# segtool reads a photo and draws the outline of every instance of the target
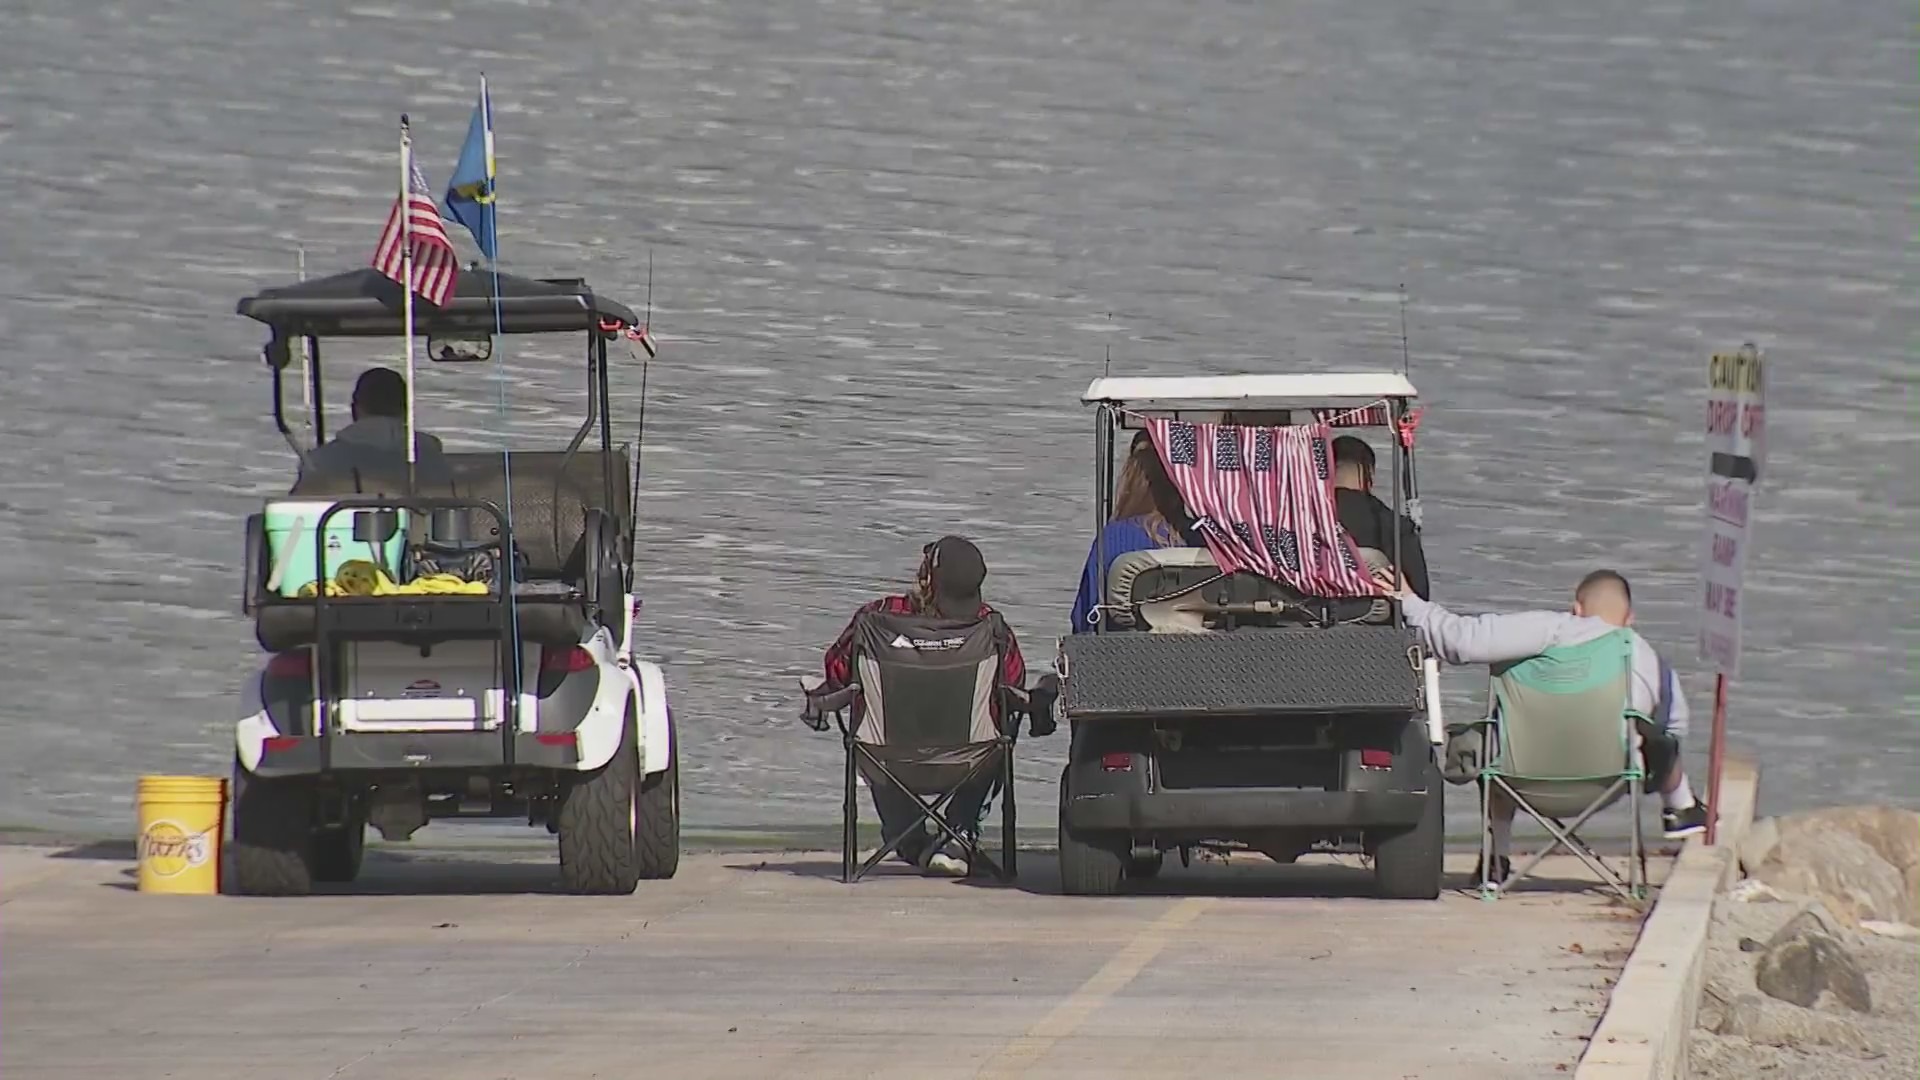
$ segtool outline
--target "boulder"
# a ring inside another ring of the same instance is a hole
[[[1906,876],[1863,839],[1831,822],[1806,815],[1782,821],[1779,842],[1760,864],[1754,876],[1777,891],[1817,898],[1845,926],[1852,929],[1865,920],[1910,921]]]
[[[1820,902],[1812,901],[1801,904],[1766,942],[1765,949],[1771,949],[1807,933],[1817,933],[1836,938],[1843,938],[1846,930]]]
[[[1831,1047],[1864,1055],[1872,1052],[1873,1048],[1857,1024],[1846,1018],[1781,1004],[1754,994],[1742,994],[1727,1005],[1713,1030],[1720,1034],[1739,1036],[1755,1043],[1786,1048]]]
[[[1870,989],[1864,972],[1856,960],[1837,939],[1819,930],[1803,927],[1796,935],[1774,942],[1760,958],[1755,973],[1757,987],[1770,997],[1809,1009],[1818,1001],[1822,991],[1831,991],[1839,1002],[1853,1011],[1866,1013],[1871,1011]]]

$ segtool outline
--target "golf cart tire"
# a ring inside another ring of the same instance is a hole
[[[321,830],[313,835],[311,841],[311,878],[317,882],[343,884],[351,883],[356,879],[363,865],[367,823],[358,813],[350,811],[346,820],[340,828]]]
[[[1060,785],[1060,809],[1058,831],[1058,857],[1063,894],[1073,896],[1109,896],[1119,892],[1127,867],[1123,851],[1116,845],[1098,843],[1087,837],[1076,834],[1069,824],[1067,810],[1069,803],[1071,766],[1063,770]]]
[[[669,733],[670,751],[667,769],[641,778],[637,809],[635,843],[638,857],[639,877],[648,880],[671,879],[677,871],[680,853],[680,836],[678,750],[677,733],[669,716]]]
[[[558,845],[562,883],[568,892],[578,895],[627,895],[635,891],[642,876],[636,822],[640,815],[640,787],[639,758],[633,724],[627,723],[614,756],[603,767],[580,775],[568,785],[558,811]]]
[[[310,894],[313,878],[312,788],[303,781],[253,778],[236,762],[233,785],[233,836],[226,855],[229,871],[229,887],[234,894],[257,896],[300,896]]]
[[[1374,862],[1377,889],[1382,898],[1431,900],[1439,897],[1444,871],[1445,827],[1444,814],[1444,785],[1436,764],[1429,760],[1427,767],[1427,801],[1419,825],[1381,836],[1375,845]]]
[[[1150,880],[1158,876],[1164,865],[1165,853],[1156,851],[1150,858],[1129,858],[1125,876],[1130,880]]]

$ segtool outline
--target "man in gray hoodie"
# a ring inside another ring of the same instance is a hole
[[[1455,665],[1504,663],[1531,658],[1557,646],[1581,644],[1633,624],[1630,583],[1618,572],[1602,569],[1590,573],[1579,583],[1569,612],[1542,611],[1460,616],[1415,595],[1401,579],[1376,570],[1375,579],[1401,600],[1408,623],[1420,634],[1428,649],[1444,663]],[[1652,786],[1660,792],[1663,803],[1662,822],[1665,836],[1676,839],[1704,831],[1707,813],[1696,801],[1679,759],[1678,741],[1685,733],[1690,715],[1677,677],[1646,641],[1634,633],[1629,705],[1647,717],[1662,718],[1663,738],[1648,739],[1644,748]],[[1507,854],[1514,807],[1510,801],[1495,799],[1493,828],[1496,868],[1491,880],[1503,880],[1511,865]]]

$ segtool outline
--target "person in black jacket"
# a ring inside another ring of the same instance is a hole
[[[1371,492],[1375,462],[1374,450],[1363,440],[1351,435],[1334,438],[1332,445],[1335,468],[1335,502],[1340,523],[1358,545],[1378,550],[1392,558],[1395,514],[1389,506]],[[1428,570],[1417,526],[1403,513],[1398,520],[1401,549],[1401,571],[1411,590],[1423,600],[1430,599]]]

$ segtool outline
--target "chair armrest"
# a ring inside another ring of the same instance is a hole
[[[803,693],[804,703],[801,718],[808,726],[820,732],[827,729],[827,715],[845,712],[859,696],[860,688],[855,684],[832,691],[825,691],[825,679],[820,676],[803,676],[799,681]]]

